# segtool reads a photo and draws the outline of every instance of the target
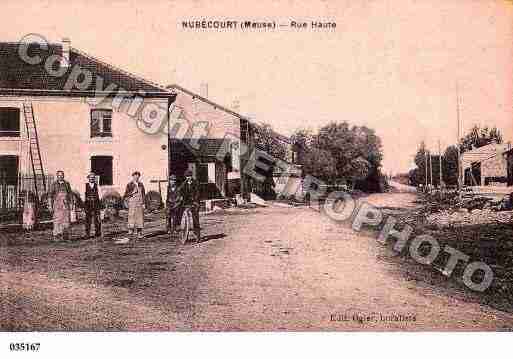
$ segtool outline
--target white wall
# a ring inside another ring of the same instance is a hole
[[[130,179],[131,173],[136,170],[140,171],[147,190],[158,189],[158,184],[150,184],[150,179],[167,179],[167,147],[163,151],[162,146],[167,146],[167,138],[165,134],[152,135],[145,133],[138,128],[135,120],[122,111],[113,110],[112,119],[113,138],[90,139],[90,112],[92,108],[112,108],[110,101],[98,106],[92,106],[82,98],[60,97],[0,97],[0,106],[19,107],[21,114],[20,124],[22,129],[22,140],[5,140],[0,138],[0,154],[11,154],[18,151],[20,158],[20,171],[27,172],[29,160],[26,150],[26,138],[22,104],[24,100],[32,101],[45,173],[53,174],[60,169],[64,171],[73,188],[83,193],[86,174],[90,171],[90,157],[96,155],[113,156],[113,188],[123,194],[125,185]],[[167,99],[145,100],[145,103],[154,102],[166,109]]]
[[[175,102],[175,106],[182,111],[182,117],[188,122],[190,126],[199,121],[208,123],[208,138],[223,139],[227,136],[233,141],[240,139],[240,118],[236,116],[205,102],[193,97],[189,94],[177,89],[173,89],[177,94]],[[240,145],[232,151],[234,164],[233,168],[235,172],[240,172]]]
[[[175,105],[183,111],[186,119],[191,122],[198,121],[204,121],[208,123],[209,130],[208,135],[209,138],[224,138],[227,134],[231,134],[240,137],[240,119],[234,115],[230,114],[225,111],[198,99],[195,99],[190,95],[177,89],[173,89],[177,94]]]

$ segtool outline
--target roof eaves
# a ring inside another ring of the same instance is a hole
[[[102,60],[85,52],[74,47],[70,49],[78,54],[98,63],[114,71],[116,71],[143,83],[149,86],[155,87],[163,92],[168,92],[168,90],[163,86],[159,84],[152,81],[146,79],[133,73],[129,72]]]
[[[201,100],[202,101],[211,105],[217,108],[234,116],[247,121],[253,125],[257,127],[262,128],[262,126],[251,120],[247,117],[233,111],[206,98],[200,95],[182,87],[182,86],[176,84],[172,84],[165,87],[169,90],[174,89],[181,91]],[[272,131],[273,135],[280,140],[289,144],[293,144],[290,138],[274,131]]]
[[[189,94],[189,95],[199,99],[203,102],[207,103],[229,114],[239,118],[242,119],[249,121],[249,118],[246,117],[240,114],[208,99],[200,95],[182,87],[176,84],[172,84],[166,87],[168,91],[171,89],[175,89],[182,92]]]
[[[152,91],[146,91],[142,93],[138,91],[115,91],[111,92],[105,91],[62,90],[40,89],[20,89],[0,88],[0,95],[15,96],[17,95],[26,96],[30,95],[35,96],[69,96],[71,97],[75,96],[80,97],[111,97],[123,95],[130,96],[135,96],[151,98],[172,98],[177,95],[168,92]]]

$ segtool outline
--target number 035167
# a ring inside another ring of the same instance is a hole
[[[10,348],[9,346],[10,351],[39,351],[40,347],[40,343],[10,343]]]

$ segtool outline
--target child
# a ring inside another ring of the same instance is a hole
[[[23,228],[28,231],[32,230],[35,226],[36,214],[36,209],[35,196],[31,192],[27,191],[25,193],[25,197],[23,209]]]

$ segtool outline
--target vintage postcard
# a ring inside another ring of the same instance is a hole
[[[4,0],[1,5],[0,50],[0,330],[6,332],[263,332],[341,332],[512,331],[513,318],[513,2],[496,0],[257,1],[196,1]],[[9,351],[38,351],[43,343],[12,341]]]

